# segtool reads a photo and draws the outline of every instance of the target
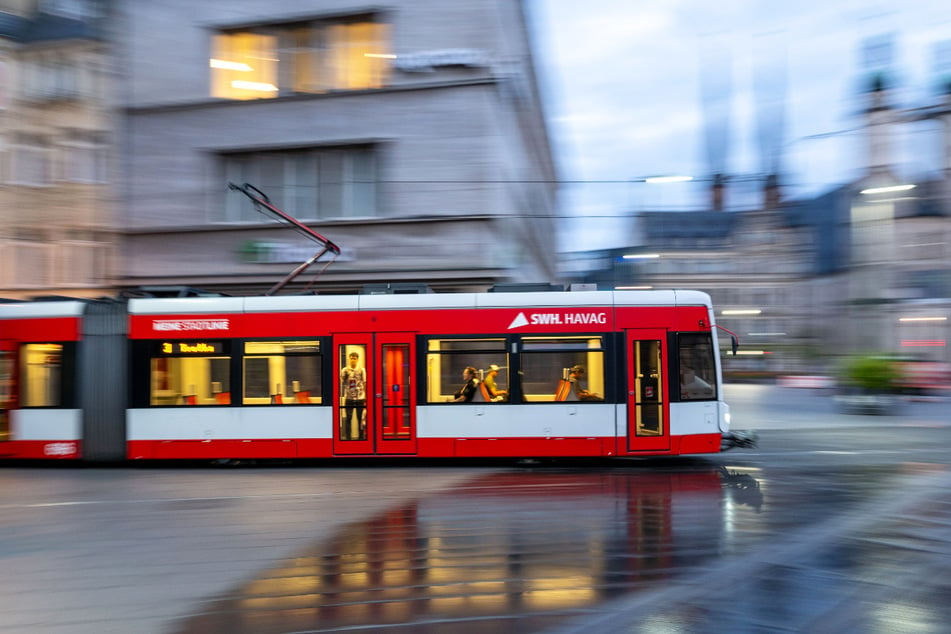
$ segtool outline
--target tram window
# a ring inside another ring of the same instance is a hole
[[[507,392],[509,383],[508,362],[505,339],[501,338],[487,338],[483,339],[429,339],[427,347],[427,403],[450,402],[454,395],[463,385],[463,371],[470,366],[476,368],[480,383],[490,371],[493,365],[498,366],[498,373],[494,378],[499,389]],[[487,401],[480,388],[474,397],[473,402],[483,402]]]
[[[711,335],[707,333],[679,333],[678,337],[680,386],[680,401],[715,400],[717,397],[717,377],[713,344]]]
[[[547,402],[559,400],[581,400],[578,396],[577,387],[583,388],[592,395],[589,402],[602,400],[605,393],[605,361],[602,336],[562,336],[558,337],[523,337],[520,356],[521,370],[521,386],[522,400],[528,402]],[[584,371],[579,383],[570,381],[573,368],[580,366]]]
[[[64,345],[56,343],[32,343],[22,345],[20,350],[21,368],[21,403],[23,407],[60,407],[65,406],[63,395],[64,361]]]
[[[320,342],[315,340],[285,340],[281,341],[260,341],[246,342],[244,346],[244,404],[318,404],[322,402],[322,369]]]
[[[230,402],[230,356],[160,356],[156,355],[151,358],[151,375],[150,404],[154,406],[169,405],[209,405],[226,404]]]

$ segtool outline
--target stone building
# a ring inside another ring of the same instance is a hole
[[[129,1],[116,2],[116,56],[121,59],[122,175],[120,194],[124,233],[121,286],[182,284],[238,294],[263,292],[320,248],[260,213],[246,196],[228,189],[228,183],[249,183],[265,193],[274,204],[341,246],[343,254],[318,278],[321,292],[350,292],[367,283],[427,284],[436,290],[478,290],[502,281],[552,281],[556,278],[554,243],[557,179],[535,73],[525,11],[519,0],[491,0],[451,3],[434,0],[393,0],[378,5],[348,0],[235,0],[225,3],[170,0],[157,3]]]
[[[865,169],[863,177],[807,199],[783,200],[765,188],[761,207],[744,211],[713,210],[673,212],[645,212],[635,215],[639,235],[630,248],[600,254],[600,265],[582,280],[603,287],[695,288],[709,292],[718,311],[718,323],[739,335],[744,356],[724,362],[730,371],[809,372],[831,371],[836,360],[849,353],[886,354],[929,361],[951,362],[951,170],[951,89],[946,90],[931,107],[901,109],[892,102],[885,83],[871,82],[864,94]],[[945,161],[938,173],[914,182],[903,181],[895,174],[892,144],[900,126],[924,119],[938,121]]]
[[[116,124],[112,107],[111,55],[104,29],[105,9],[99,2],[9,0],[0,7],[0,295],[11,298],[58,294],[90,298],[112,292],[117,252],[117,220],[113,186],[115,175],[110,159],[114,145]]]
[[[731,365],[753,370],[770,368],[778,364],[795,365],[801,356],[800,350],[816,343],[817,332],[810,327],[812,304],[802,300],[816,291],[813,287],[818,265],[814,252],[815,230],[795,208],[781,206],[776,208],[734,212],[716,211],[644,212],[637,215],[642,237],[638,246],[618,251],[614,257],[614,287],[685,288],[699,289],[709,293],[717,310],[718,323],[738,335],[743,346],[743,357]],[[787,353],[773,356],[780,349]]]

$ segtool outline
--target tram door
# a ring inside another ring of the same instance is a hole
[[[669,449],[670,443],[668,396],[666,392],[667,367],[664,347],[667,339],[667,330],[629,329],[626,333],[628,391],[627,400],[627,452]]]
[[[15,392],[14,387],[15,376],[14,361],[14,347],[12,341],[0,340],[0,443],[10,439],[10,410],[14,405]]]
[[[341,455],[370,454],[416,454],[415,401],[412,378],[415,350],[413,333],[362,333],[341,335],[334,338],[335,385],[334,392],[334,453]]]

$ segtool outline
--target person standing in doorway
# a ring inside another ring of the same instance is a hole
[[[344,419],[341,423],[342,427],[341,439],[346,440],[353,440],[353,425],[354,414],[356,418],[357,439],[362,440],[366,439],[366,429],[364,419],[364,415],[366,407],[366,372],[363,367],[359,367],[360,355],[356,352],[351,352],[348,356],[348,366],[341,371],[341,392],[344,397]]]

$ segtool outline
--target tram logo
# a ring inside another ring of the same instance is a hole
[[[564,313],[542,312],[532,313],[528,318],[524,312],[520,312],[513,320],[508,327],[509,330],[520,327],[530,325],[567,325],[590,324],[607,324],[607,312],[589,313]]]
[[[528,325],[529,322],[524,313],[520,312],[511,323],[508,327],[509,330],[523,326]]]
[[[77,443],[73,442],[55,442],[53,443],[48,443],[44,445],[44,455],[53,457],[56,456],[71,456],[76,454],[78,450]]]

